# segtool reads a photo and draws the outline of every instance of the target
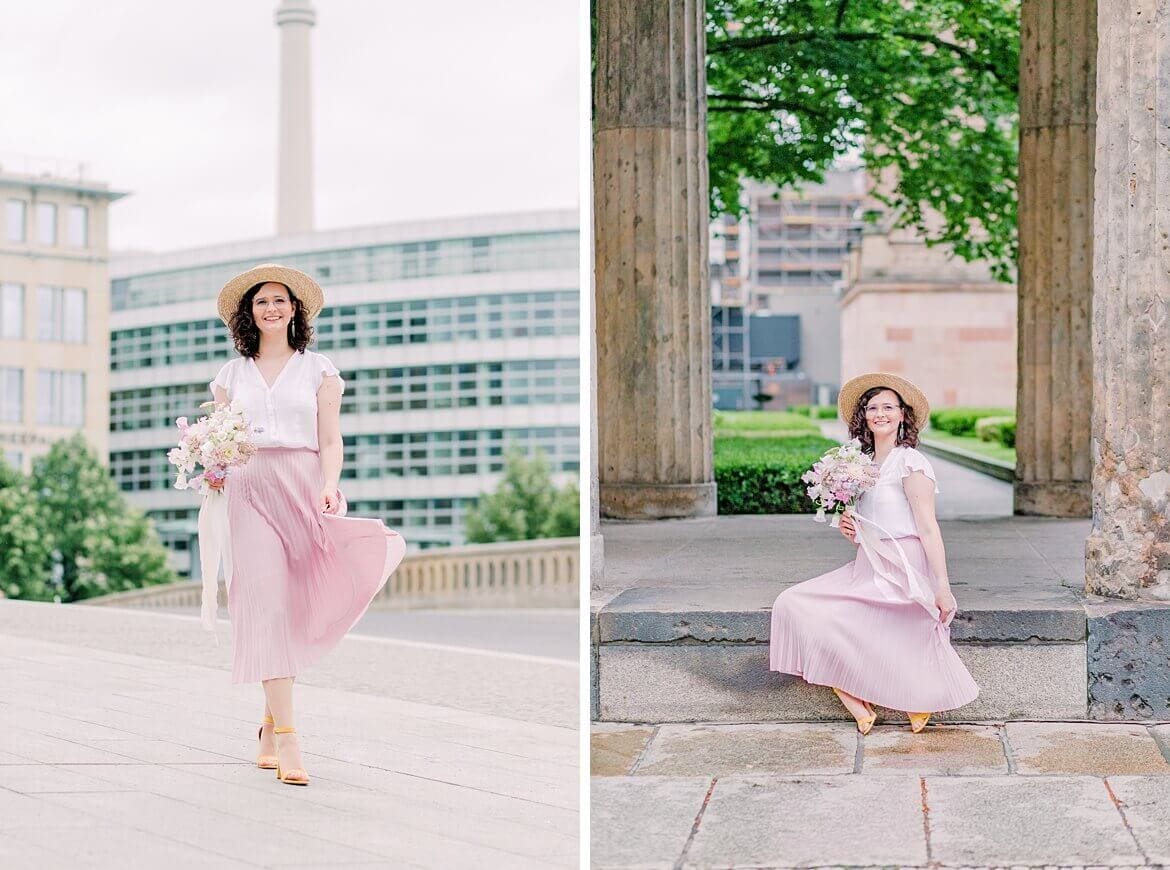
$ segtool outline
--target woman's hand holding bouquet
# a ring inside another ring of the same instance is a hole
[[[256,451],[252,438],[252,433],[239,402],[218,405],[214,402],[206,402],[199,407],[212,409],[209,415],[190,425],[185,416],[175,420],[180,432],[180,444],[168,452],[168,459],[177,469],[175,489],[196,489],[204,496],[212,491],[221,491],[230,469],[244,465]],[[197,464],[202,466],[202,471],[190,477]]]
[[[849,512],[864,493],[875,485],[880,474],[880,467],[863,451],[859,440],[854,439],[844,445],[830,450],[800,479],[808,485],[807,494],[817,507],[816,522],[826,522],[826,514],[832,513],[831,526],[840,529],[842,534],[852,542],[856,542],[856,525]]]

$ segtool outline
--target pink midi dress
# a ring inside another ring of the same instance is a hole
[[[340,377],[337,369],[326,356],[307,351],[294,353],[270,386],[252,359],[240,357],[226,364],[209,386],[224,388],[230,400],[240,400],[259,449],[244,467],[232,470],[225,483],[233,570],[227,594],[233,637],[233,682],[252,682],[295,675],[330,651],[363,615],[405,554],[405,540],[377,519],[346,516],[343,496],[338,514],[323,514],[318,505],[324,482],[318,450],[316,392],[325,377]]]
[[[934,481],[935,473],[927,458],[914,448],[897,447],[885,458],[878,483],[860,499],[855,512],[870,544],[859,546],[856,560],[833,571],[788,588],[778,596],[772,608],[769,656],[771,670],[800,676],[809,683],[835,687],[864,700],[891,709],[910,712],[936,712],[958,708],[974,700],[980,690],[950,642],[949,622],[942,622],[933,603],[935,584],[903,486],[903,479],[918,470]]]

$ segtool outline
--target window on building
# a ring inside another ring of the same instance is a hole
[[[85,419],[85,373],[49,370],[38,371],[37,424],[69,426],[82,426]]]
[[[6,239],[10,242],[25,242],[27,238],[26,222],[27,206],[23,200],[9,199],[6,204],[5,214],[6,224]]]
[[[24,334],[23,324],[24,318],[24,289],[23,285],[12,283],[0,283],[0,339],[22,339]]]
[[[0,422],[19,423],[23,421],[23,370],[18,368],[0,368]]]
[[[89,208],[81,205],[73,205],[68,208],[67,219],[67,238],[69,246],[79,248],[87,248],[89,244]]]
[[[4,461],[14,468],[20,470],[23,465],[23,451],[13,450],[5,448],[0,452]]]
[[[83,288],[40,287],[38,291],[38,341],[57,341],[69,343],[86,343],[86,294]]]
[[[57,245],[57,206],[53,203],[37,203],[36,210],[37,232],[37,242],[42,245]]]

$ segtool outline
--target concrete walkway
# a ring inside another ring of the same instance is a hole
[[[592,737],[591,857],[595,868],[761,868],[835,866],[963,867],[1128,866],[1152,867],[1170,864],[1170,725],[1030,722],[932,726],[914,736],[902,722],[880,725],[863,739],[850,724],[594,726]]]
[[[307,788],[287,787],[253,765],[262,699],[257,685],[231,685],[228,628],[221,625],[218,649],[192,618],[158,613],[0,601],[0,866],[8,870],[71,868],[401,867],[534,868],[579,866],[577,665],[543,658],[350,637],[324,662],[298,678],[296,722],[312,784]]]

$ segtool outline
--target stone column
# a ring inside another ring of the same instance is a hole
[[[1094,465],[1092,480],[1093,527],[1086,546],[1088,592],[1123,598],[1170,599],[1170,268],[1170,87],[1166,73],[1170,57],[1170,0],[1113,0],[1100,6],[1097,90],[1099,110],[1096,151],[1093,335],[1094,361],[1092,444]],[[1162,667],[1168,666],[1163,648]]]
[[[1093,274],[1092,243],[1096,51],[1096,0],[1024,0],[1021,11],[1019,215],[1017,454],[1014,506],[1015,513],[1065,517],[1082,517],[1090,515],[1092,351],[1091,326]]]
[[[278,150],[277,234],[309,232],[313,230],[313,193],[310,34],[315,22],[315,13],[310,0],[282,0],[275,19],[280,31],[280,92]]]
[[[603,516],[634,519],[712,515],[716,508],[712,461],[710,310],[707,251],[709,209],[706,152],[704,3],[700,0],[596,0],[597,43],[594,82],[594,181],[597,371],[600,510]]]

